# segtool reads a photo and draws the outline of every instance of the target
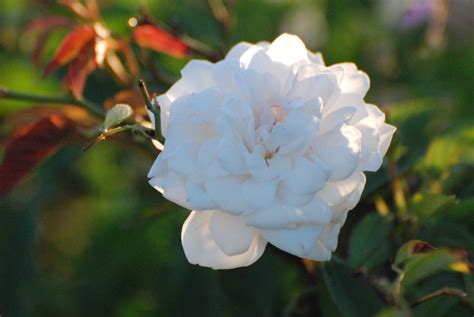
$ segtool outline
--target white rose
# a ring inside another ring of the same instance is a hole
[[[329,260],[337,245],[338,235],[348,213],[358,203],[365,184],[364,171],[376,171],[381,165],[395,129],[384,122],[385,116],[376,106],[364,103],[364,97],[369,87],[369,78],[353,64],[347,63],[325,66],[321,54],[309,52],[299,37],[283,34],[272,43],[263,42],[256,44],[240,43],[233,47],[224,60],[214,64],[206,61],[191,60],[181,72],[182,78],[158,99],[161,110],[161,128],[166,140],[163,152],[158,156],[149,173],[150,184],[170,200],[192,211],[183,226],[181,237],[186,257],[191,263],[218,269],[227,269],[250,265],[261,256],[268,242],[287,252],[300,257],[320,261]]]

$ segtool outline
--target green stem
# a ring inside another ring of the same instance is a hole
[[[443,288],[427,295],[419,299],[410,305],[413,307],[435,298],[442,296],[453,296],[459,298],[462,303],[466,305],[471,306],[467,294],[457,289],[449,288]]]
[[[99,106],[83,98],[80,99],[68,96],[41,96],[28,94],[20,92],[12,91],[4,87],[0,87],[0,98],[25,101],[29,101],[41,103],[71,104],[79,106],[87,110],[92,114],[98,118],[104,118],[104,113],[101,111]]]
[[[149,129],[138,124],[134,124],[132,125],[128,125],[120,126],[109,129],[102,132],[88,145],[84,148],[83,147],[83,151],[86,151],[96,144],[107,139],[108,138],[116,134],[121,133],[127,131],[137,132],[141,134],[143,136],[150,139],[154,139],[153,134],[154,134],[154,130]]]
[[[159,106],[153,104],[150,97],[146,84],[141,78],[138,83],[140,89],[144,98],[146,104],[146,108],[151,112],[152,112],[154,116],[154,120],[155,138],[164,145],[164,138],[161,134],[161,130],[160,123],[161,122],[160,115],[160,111]]]
[[[219,30],[221,34],[225,47],[225,49],[228,49],[230,34],[231,29],[233,24],[233,18],[223,1],[224,0],[208,0],[208,3],[214,17],[219,26]]]

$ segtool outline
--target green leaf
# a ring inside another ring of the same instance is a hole
[[[334,301],[342,316],[352,317],[363,316],[372,316],[383,307],[383,303],[378,295],[363,276],[355,274],[354,270],[348,266],[336,260],[333,260],[324,264],[323,269],[323,278],[332,300]]]
[[[388,240],[388,236],[392,226],[391,218],[381,216],[374,213],[366,216],[363,220],[358,223],[352,232],[349,244],[349,252],[348,263],[353,267],[358,267],[363,266],[370,269],[375,267],[390,256],[390,246]]]
[[[133,114],[133,110],[132,109],[129,105],[125,104],[117,104],[108,111],[104,122],[104,129],[108,129],[115,126],[119,124],[129,117]]]
[[[405,266],[404,271],[404,275],[401,283],[402,287],[406,288],[413,285],[419,281],[423,279],[441,271],[449,268],[449,266],[457,262],[459,262],[459,258],[455,254],[448,251],[448,250],[441,249],[432,252],[415,256],[408,261]]]
[[[404,244],[399,250],[396,256],[395,261],[395,265],[399,266],[403,265],[403,264],[414,256],[418,255],[421,253],[426,253],[426,252],[434,250],[432,246],[425,242],[420,240],[413,240]]]
[[[438,212],[442,212],[455,205],[456,201],[453,195],[450,196],[439,194],[418,193],[414,195],[410,204],[410,209],[418,216],[426,219],[431,217]]]
[[[434,139],[431,143],[425,156],[421,162],[421,166],[425,168],[434,168],[439,170],[443,170],[451,166],[464,162],[472,162],[474,159],[474,136],[473,121],[456,126],[440,138]]]

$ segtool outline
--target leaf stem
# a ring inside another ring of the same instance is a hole
[[[150,139],[154,139],[153,137],[154,131],[138,124],[133,124],[135,125],[128,125],[120,126],[106,130],[105,130],[98,135],[90,144],[83,148],[83,152],[88,150],[93,146],[98,143],[105,140],[110,137],[116,134],[126,131],[130,131],[139,133],[144,136]]]
[[[424,296],[413,303],[412,302],[411,306],[414,307],[437,297],[444,296],[453,296],[458,298],[464,304],[469,306],[473,306],[469,303],[468,295],[460,290],[452,288],[444,288],[439,290],[438,290],[425,296]]]
[[[98,118],[104,118],[104,113],[101,111],[99,106],[89,101],[84,98],[76,98],[69,96],[45,96],[33,95],[25,93],[20,92],[12,91],[4,87],[0,87],[0,98],[7,99],[45,103],[70,104],[77,105],[86,109],[92,114]]]

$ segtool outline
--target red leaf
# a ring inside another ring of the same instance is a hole
[[[95,36],[95,31],[93,27],[85,26],[81,26],[74,29],[64,38],[56,52],[54,57],[52,61],[47,65],[45,70],[44,75],[47,76],[57,69],[58,67],[66,64],[75,58],[88,43],[94,40]]]
[[[92,45],[88,45],[83,47],[78,56],[73,62],[69,65],[68,70],[63,82],[69,89],[73,96],[77,97],[81,97],[83,92],[88,75],[94,71],[97,67],[94,54]]]
[[[72,21],[60,16],[57,16],[53,15],[51,16],[46,16],[38,18],[34,20],[25,27],[24,32],[28,33],[31,32],[43,32],[48,31],[55,28],[63,26],[68,26],[72,24]]]
[[[14,187],[18,183],[29,173],[43,160],[55,152],[63,141],[73,132],[74,128],[72,122],[62,116],[56,115],[52,115],[31,125],[25,126],[17,130],[6,147],[3,160],[0,166],[0,197],[7,195]]]
[[[86,110],[80,106],[63,104],[59,105],[51,104],[43,104],[39,105],[32,105],[32,107],[19,110],[8,117],[8,123],[5,123],[9,131],[16,130],[21,127],[32,124],[42,119],[55,115],[62,116],[73,122],[76,127],[83,129],[95,128],[96,126],[101,123]]]
[[[188,56],[189,46],[179,39],[158,26],[147,24],[145,25],[137,26],[133,31],[133,35],[134,39],[138,45],[142,47],[147,48],[179,58]]]

